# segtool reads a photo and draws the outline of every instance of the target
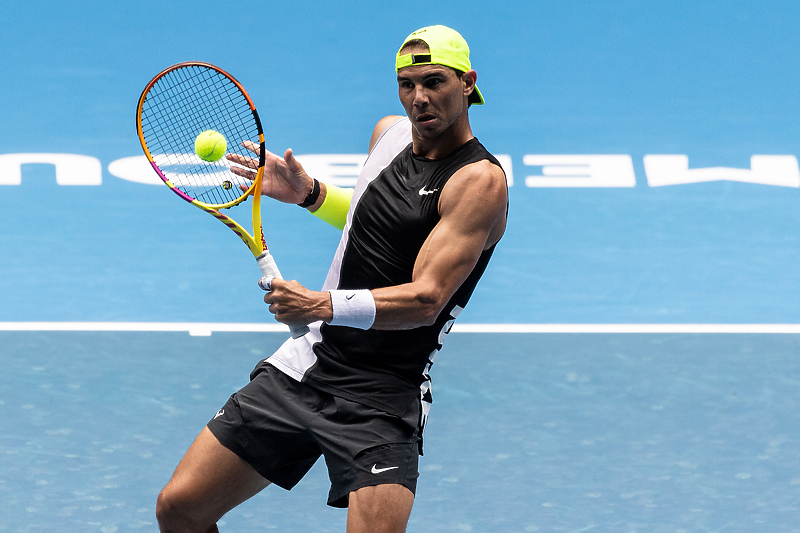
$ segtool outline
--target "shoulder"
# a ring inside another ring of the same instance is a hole
[[[501,167],[486,158],[482,160],[466,165],[454,173],[443,188],[439,201],[439,211],[442,218],[451,218],[466,226],[474,229],[478,227],[485,228],[489,233],[487,247],[497,242],[504,232],[508,207],[508,191],[506,177]]]
[[[444,192],[449,188],[451,193],[457,194],[478,195],[482,196],[487,194],[505,198],[507,194],[507,183],[505,173],[499,165],[488,159],[483,159],[464,166],[455,172],[448,182]]]
[[[398,121],[406,117],[401,116],[390,115],[379,120],[373,130],[369,144],[369,151],[371,152],[373,148],[383,133],[391,126]]]

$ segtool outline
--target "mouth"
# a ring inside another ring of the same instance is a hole
[[[417,116],[415,121],[419,124],[425,125],[430,123],[434,121],[436,118],[433,114],[428,113],[424,113]]]

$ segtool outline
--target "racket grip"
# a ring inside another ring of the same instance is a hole
[[[272,255],[267,251],[255,259],[264,277],[271,277],[283,279],[280,273]],[[297,339],[309,332],[308,326],[289,326],[291,337]]]

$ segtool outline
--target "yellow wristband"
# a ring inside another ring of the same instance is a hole
[[[331,225],[341,230],[344,228],[350,204],[354,191],[352,188],[341,188],[330,184],[326,184],[326,195],[324,200],[319,209],[310,213]]]

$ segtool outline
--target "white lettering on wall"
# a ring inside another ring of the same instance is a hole
[[[20,153],[18,154],[6,154],[0,155],[0,185],[20,185],[22,178],[22,165],[29,164],[49,164],[55,166],[56,182],[60,185],[102,185],[102,165],[98,159],[90,156],[71,154],[43,153]]]
[[[688,155],[644,155],[644,162],[645,171],[648,183],[651,187],[725,180],[759,184],[800,188],[800,170],[795,156],[777,155],[755,155],[751,157],[751,169],[746,169],[719,167],[689,169]]]
[[[109,164],[108,169],[109,173],[119,178],[137,183],[157,185],[164,183],[154,170],[146,156],[140,155],[116,160]]]
[[[339,186],[349,187],[353,186],[366,158],[366,154],[307,154],[305,155],[296,155],[297,160],[301,163],[308,174],[324,182]],[[116,177],[133,182],[158,185],[163,183],[153,169],[145,156],[134,156],[113,161],[108,168],[109,172]]]
[[[355,187],[356,180],[367,158],[367,154],[308,154],[295,156],[309,175],[323,182],[338,186],[347,187]]]
[[[357,178],[362,169],[368,154],[307,154],[305,155],[296,155],[297,160],[301,163],[308,174],[326,183],[344,187],[351,187],[355,186]],[[508,186],[513,186],[513,176],[512,159],[510,155],[496,155],[506,175]]]
[[[690,169],[687,155],[645,155],[644,166],[648,185],[654,187],[724,180],[766,185],[800,188],[800,171],[797,158],[792,155],[752,155],[750,169],[719,167]],[[528,154],[522,158],[526,166],[541,168],[540,174],[529,175],[525,179],[526,187],[635,187],[636,181],[631,155],[552,155]],[[20,185],[22,180],[22,166],[28,164],[49,164],[55,167],[56,182],[60,185],[102,185],[102,165],[96,157],[74,154],[38,153],[19,153],[15,154],[0,154],[0,185]],[[353,187],[367,156],[363,154],[308,154],[296,156],[309,174],[325,182],[344,187]],[[108,171],[115,177],[136,183],[158,185],[163,184],[144,155],[117,159],[109,164]],[[506,174],[508,185],[512,187],[514,182],[511,155],[496,155]]]
[[[495,155],[503,170],[506,176],[508,188],[513,186],[513,176],[512,159],[510,155],[500,154],[502,155]]]
[[[522,162],[528,166],[542,166],[541,175],[533,175],[525,177],[525,184],[529,187],[635,187],[636,181],[631,155],[525,155]]]

